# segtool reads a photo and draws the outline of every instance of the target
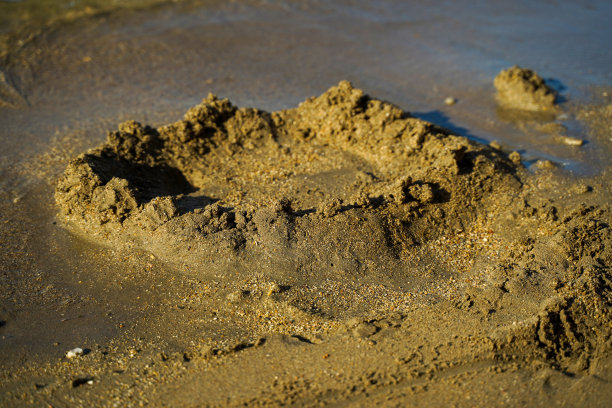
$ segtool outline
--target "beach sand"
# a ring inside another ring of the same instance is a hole
[[[363,58],[346,41],[360,10],[374,27],[379,16],[386,27],[397,14],[346,5],[338,9],[239,2],[231,5],[192,3],[88,14],[49,28],[5,57],[2,120],[0,259],[0,406],[499,406],[607,406],[612,394],[610,179],[612,100],[597,61],[584,81],[563,77],[576,88],[570,92],[531,71],[499,71],[524,61],[486,68],[475,81],[471,67],[457,63],[455,68],[416,68],[402,80],[382,68],[339,69]],[[245,41],[286,13],[300,23],[266,45],[274,50],[254,58],[259,46]],[[325,29],[312,29],[311,13],[320,24],[341,27],[346,38],[319,48],[291,51],[296,38],[330,39]],[[323,70],[291,66],[292,53],[330,57]],[[184,52],[213,46],[219,59],[207,66],[205,54]],[[412,40],[439,50],[446,40],[433,36]],[[268,72],[270,54],[289,64],[279,72]],[[144,15],[165,29],[152,32],[139,19]],[[352,34],[371,56],[377,47]],[[455,76],[473,78],[459,86]],[[367,73],[385,71],[377,81]],[[430,9],[415,9],[430,19]],[[167,62],[182,55],[181,65]]]

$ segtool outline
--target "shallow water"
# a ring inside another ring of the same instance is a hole
[[[82,246],[53,225],[52,189],[48,186],[64,167],[65,157],[101,143],[107,132],[126,118],[157,125],[176,119],[211,91],[239,105],[274,110],[291,107],[310,96],[317,95],[345,78],[377,98],[388,100],[420,117],[482,142],[497,140],[509,150],[519,150],[527,161],[547,158],[580,175],[595,175],[609,164],[609,153],[595,139],[580,148],[561,145],[545,134],[526,133],[497,113],[492,82],[499,70],[515,64],[532,68],[553,81],[566,101],[587,102],[593,89],[612,84],[612,53],[610,47],[612,4],[605,1],[543,2],[437,1],[385,1],[294,2],[290,1],[216,1],[182,2],[141,9],[143,2],[132,2],[133,8],[94,10],[68,20],[54,5],[52,20],[39,13],[49,2],[39,2],[35,13],[21,19],[25,28],[53,20],[38,35],[11,49],[0,67],[6,78],[0,93],[5,106],[0,105],[0,174],[3,243],[2,264],[3,288],[16,287],[11,294],[2,296],[2,313],[27,322],[16,328],[10,322],[0,330],[13,333],[14,341],[5,348],[44,343],[43,351],[52,343],[40,337],[42,323],[66,337],[113,335],[101,329],[104,313],[82,313],[90,319],[68,331],[54,327],[65,318],[52,311],[53,319],[25,299],[17,300],[20,288],[38,272],[56,279],[56,286],[64,285],[69,300],[86,310],[97,310],[102,303],[121,314],[136,315],[142,311],[111,295],[105,300],[90,300],[95,289],[80,290],[78,283],[97,263],[85,259],[99,250]],[[35,2],[0,2],[0,9],[23,11]],[[588,139],[579,123],[567,119],[570,135]],[[448,96],[458,98],[458,104],[449,107],[443,103]],[[32,262],[12,262],[17,253]],[[3,19],[3,32],[14,30]],[[39,329],[27,330],[29,321]]]

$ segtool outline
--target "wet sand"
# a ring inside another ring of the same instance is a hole
[[[373,8],[348,3],[336,6],[243,2],[228,4],[185,4],[83,17],[46,30],[7,57],[2,68],[10,80],[0,117],[2,123],[0,348],[3,356],[0,405],[171,405],[338,405],[605,406],[610,394],[610,127],[612,122],[607,57],[594,35],[605,16],[605,5],[558,10],[543,6],[507,7],[501,39],[485,39],[490,26],[472,23],[493,17],[485,5],[441,11],[389,2]],[[496,103],[493,77],[513,64],[533,67],[558,89],[558,113],[546,117],[507,110]],[[553,29],[573,13],[576,31],[593,40],[588,47],[568,39],[564,56],[553,35],[541,35],[530,53],[515,39],[545,29],[526,17],[528,11],[546,12]],[[75,158],[92,148],[84,163],[101,163],[100,184],[70,202],[64,194],[90,177],[65,182]],[[181,117],[211,91],[230,100],[211,117],[213,98]],[[462,39],[460,46],[439,33],[452,33]],[[105,168],[113,157],[128,162]],[[65,358],[77,346],[84,355]],[[516,31],[515,18],[523,21],[525,31]],[[589,58],[572,59],[580,51]]]

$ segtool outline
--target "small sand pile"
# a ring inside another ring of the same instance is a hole
[[[547,111],[551,111],[555,109],[556,92],[546,84],[544,80],[536,73],[530,69],[526,69],[516,66],[501,71],[494,80],[494,85],[497,90],[497,98],[499,103],[505,108],[536,112]]]

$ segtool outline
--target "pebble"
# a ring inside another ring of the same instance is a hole
[[[566,136],[561,137],[561,139],[564,144],[572,146],[582,146],[584,142],[583,140],[577,138]]]
[[[68,351],[66,354],[66,358],[71,359],[75,358],[78,356],[84,355],[83,354],[83,349],[78,347]]]
[[[447,97],[444,101],[445,104],[450,106],[455,104],[457,103],[457,99],[453,97]]]

